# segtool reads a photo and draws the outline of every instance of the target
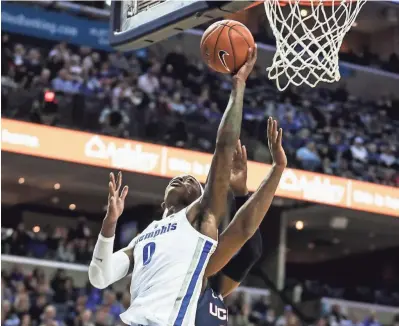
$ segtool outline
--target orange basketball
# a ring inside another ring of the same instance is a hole
[[[221,73],[236,73],[242,65],[246,62],[249,48],[254,48],[255,44],[253,36],[246,26],[239,22],[231,20],[224,20],[212,24],[204,33],[202,37],[200,46],[201,50],[201,55],[210,68]]]

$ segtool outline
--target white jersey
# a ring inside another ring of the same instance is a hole
[[[216,248],[218,242],[196,231],[187,219],[185,208],[177,213],[169,216],[159,221],[154,221],[137,237],[129,245],[134,248],[134,269],[132,274],[131,291],[131,303],[129,308],[119,316],[126,325],[136,326],[140,325],[149,326],[194,326],[196,309],[200,294],[204,272],[210,257]]]

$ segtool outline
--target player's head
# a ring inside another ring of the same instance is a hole
[[[173,178],[169,183],[165,191],[164,202],[163,206],[166,208],[173,206],[181,206],[185,207],[189,205],[201,196],[203,192],[202,186],[197,179],[190,175],[184,175]]]

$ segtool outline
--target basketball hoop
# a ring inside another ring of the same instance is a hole
[[[281,92],[291,84],[298,86],[304,84],[314,87],[320,82],[332,83],[340,80],[339,63],[339,52],[343,39],[355,21],[356,17],[367,0],[266,0],[264,3],[266,14],[276,40],[276,52],[271,66],[267,69],[269,79],[276,80],[277,87]],[[284,79],[284,74],[286,78],[285,85],[281,86],[280,79]]]

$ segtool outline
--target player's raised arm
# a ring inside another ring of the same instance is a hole
[[[122,249],[114,253],[113,252],[116,224],[124,209],[124,202],[128,192],[128,187],[126,186],[120,191],[122,183],[122,175],[120,171],[116,181],[113,173],[110,174],[108,202],[108,206],[106,215],[103,221],[102,228],[93,252],[93,256],[89,268],[89,279],[91,284],[97,288],[102,289],[121,279],[132,271],[133,263],[133,248],[128,248]]]
[[[207,216],[213,216],[216,224],[218,226],[227,209],[227,195],[229,184],[230,173],[234,151],[240,135],[242,118],[243,99],[244,95],[246,81],[253,68],[257,58],[257,47],[250,49],[247,61],[233,77],[232,89],[228,105],[224,113],[218,129],[215,150],[203,196],[200,202],[201,208]]]
[[[205,275],[209,276],[214,274],[221,270],[256,232],[270,206],[273,199],[283,172],[287,164],[287,159],[282,144],[282,129],[277,130],[277,122],[269,117],[268,124],[268,144],[273,160],[272,168],[269,174],[263,181],[257,190],[238,211],[232,221],[221,235],[219,241],[218,246],[215,252],[212,256],[206,270]],[[235,160],[246,160],[246,156],[239,153],[235,156]]]

